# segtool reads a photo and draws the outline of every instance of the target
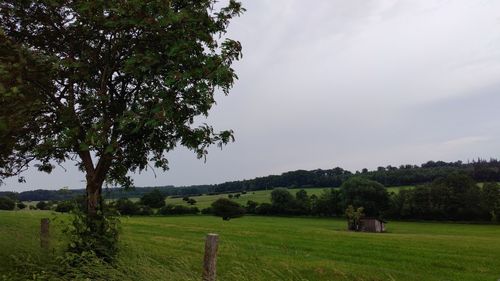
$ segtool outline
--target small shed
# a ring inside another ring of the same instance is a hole
[[[360,221],[359,231],[368,232],[385,232],[385,223],[387,222],[377,218],[361,218]]]

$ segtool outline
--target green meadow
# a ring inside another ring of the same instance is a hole
[[[115,267],[108,270],[119,280],[200,280],[204,246],[204,238],[207,233],[218,233],[220,237],[218,261],[218,280],[260,280],[264,281],[275,280],[419,280],[496,280],[500,278],[500,226],[451,223],[388,222],[386,234],[345,232],[346,222],[340,219],[248,216],[223,222],[220,218],[208,216],[176,216],[171,217],[122,217],[121,253]],[[59,221],[64,221],[69,217],[45,211],[0,211],[0,279],[9,280],[14,270],[20,270],[18,260],[38,265],[53,262],[51,253],[42,253],[39,246],[39,225],[41,217],[58,218],[52,225],[52,237],[55,254],[62,250],[64,240]]]

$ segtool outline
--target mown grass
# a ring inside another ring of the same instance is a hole
[[[122,218],[121,253],[115,269],[123,274],[122,280],[200,280],[205,234],[214,232],[220,235],[218,266],[218,280],[380,280],[494,280],[500,279],[500,225],[477,225],[446,223],[389,222],[388,233],[380,234],[346,232],[343,219],[268,217],[248,216],[227,222],[212,216],[179,216],[174,217],[142,217]],[[39,211],[23,212],[0,212],[0,276],[9,274],[15,264],[10,257],[31,255],[36,263],[46,262],[39,248],[38,235],[40,217],[52,217],[51,212]],[[52,234],[55,240],[62,240],[60,228],[56,227]],[[60,250],[62,243],[56,243],[55,247]],[[59,214],[64,220],[68,217]]]

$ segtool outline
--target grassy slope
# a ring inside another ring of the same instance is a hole
[[[216,217],[198,216],[180,217],[145,217],[123,218],[122,251],[118,265],[120,270],[126,273],[124,280],[200,280],[204,235],[211,232],[220,233],[218,269],[219,280],[396,280],[497,280],[500,276],[500,226],[433,223],[393,222],[388,224],[388,234],[351,233],[344,231],[345,222],[341,220],[310,218],[245,217],[225,222]],[[0,276],[8,272],[11,263],[10,254],[30,253],[36,258],[39,254],[37,235],[39,220],[42,216],[51,216],[49,212],[38,211],[26,212],[0,212]],[[57,228],[52,235],[59,237]]]

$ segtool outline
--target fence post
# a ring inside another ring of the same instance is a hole
[[[211,233],[207,235],[205,245],[204,265],[203,272],[203,281],[216,281],[216,265],[218,245],[218,234],[213,234]]]
[[[40,237],[41,247],[44,249],[48,249],[50,244],[50,240],[49,223],[49,219],[47,218],[43,218],[41,219],[40,232]]]

